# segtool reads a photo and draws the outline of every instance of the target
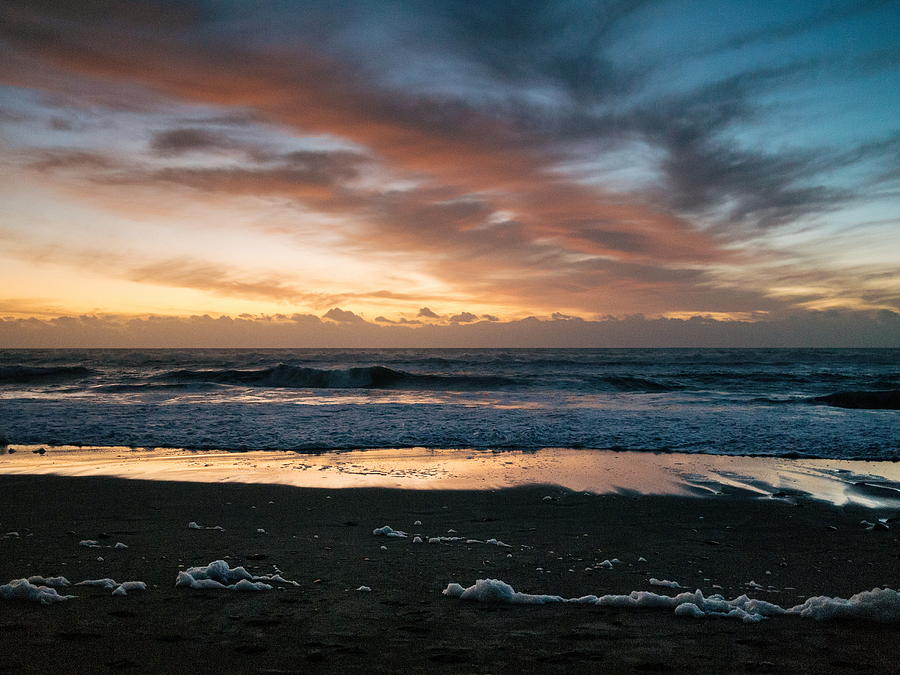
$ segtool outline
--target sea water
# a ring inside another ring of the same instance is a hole
[[[9,443],[234,449],[239,450],[287,449],[298,450],[421,447],[431,448],[530,449],[554,447],[890,460],[900,459],[900,349],[338,349],[60,350],[0,350],[0,435]]]

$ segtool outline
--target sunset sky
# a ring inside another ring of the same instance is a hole
[[[0,342],[23,347],[70,322],[94,322],[94,337],[136,321],[157,321],[156,343],[178,344],[199,316],[243,321],[248,332],[231,343],[253,345],[253,327],[295,324],[376,335],[371,331],[402,328],[407,342],[423,330],[493,327],[495,337],[530,330],[524,319],[535,316],[561,336],[578,320],[597,324],[631,316],[726,323],[789,322],[810,328],[827,317],[859,328],[862,343],[870,325],[900,327],[900,2],[862,0],[777,2],[723,1],[496,2],[402,1],[319,2],[224,0],[3,0],[0,13]]]

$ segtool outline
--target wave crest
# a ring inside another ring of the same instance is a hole
[[[844,391],[808,399],[807,402],[823,404],[835,407],[858,409],[885,409],[900,410],[900,388],[895,390],[873,391]]]
[[[488,376],[472,376],[466,375],[452,376],[420,375],[392,369],[382,366],[356,367],[344,369],[319,369],[281,364],[275,367],[257,370],[221,370],[199,371],[185,370],[173,371],[160,376],[163,380],[178,382],[208,382],[243,386],[295,388],[349,389],[354,388],[387,389],[481,389],[506,386],[514,382],[507,378]]]
[[[0,366],[0,384],[17,384],[44,383],[86,378],[96,373],[92,370],[82,366]]]

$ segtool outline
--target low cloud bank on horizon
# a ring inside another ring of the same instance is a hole
[[[207,315],[183,317],[64,316],[50,319],[0,318],[0,348],[185,348],[198,347],[223,348],[375,348],[398,347],[422,348],[561,347],[817,347],[900,348],[900,313],[885,310],[864,312],[843,310],[795,313],[777,318],[750,322],[697,317],[687,319],[634,316],[588,320],[560,315],[549,319],[528,318],[514,321],[478,320],[468,323],[427,324],[415,326],[372,323],[348,311],[329,311],[323,318],[307,314],[269,316],[213,317]]]

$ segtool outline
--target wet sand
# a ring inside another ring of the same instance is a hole
[[[125,478],[216,483],[221,482],[261,483],[320,488],[380,487],[417,490],[488,490],[547,483],[580,492],[657,495],[710,496],[739,489],[760,496],[810,496],[836,505],[853,504],[871,507],[900,508],[900,462],[671,453],[559,448],[545,448],[537,451],[409,448],[327,451],[311,454],[286,451],[195,451],[173,448],[90,447],[17,445],[13,453],[0,451],[0,474],[50,474],[66,476],[103,476]]]
[[[0,672],[53,672],[131,670],[149,672],[724,672],[897,672],[897,626],[851,621],[818,622],[794,617],[774,617],[756,625],[721,619],[688,619],[663,609],[628,610],[574,605],[519,606],[466,603],[440,595],[449,581],[469,585],[479,578],[498,577],[524,592],[574,596],[647,590],[666,592],[647,583],[652,576],[734,598],[753,580],[771,589],[748,593],[786,607],[818,594],[845,596],[878,586],[900,587],[899,530],[864,530],[859,520],[898,515],[892,508],[868,509],[854,503],[838,506],[800,496],[780,500],[725,485],[711,498],[585,493],[549,486],[477,491],[460,490],[322,489],[274,485],[126,480],[116,478],[0,475],[0,533],[18,531],[0,539],[0,582],[32,574],[147,581],[150,590],[117,597],[96,588],[68,589],[80,597],[48,607],[26,602],[0,602]],[[264,575],[276,565],[300,586],[266,592],[198,591],[173,587],[179,566],[204,565],[220,557]],[[461,542],[429,544],[373,536],[372,530],[383,525],[431,536],[497,537],[512,548]],[[77,543],[92,538],[109,547],[121,540],[129,549],[87,549]],[[595,563],[616,557],[623,561],[611,570],[593,569]],[[187,529],[188,521],[225,527],[224,531]]]

